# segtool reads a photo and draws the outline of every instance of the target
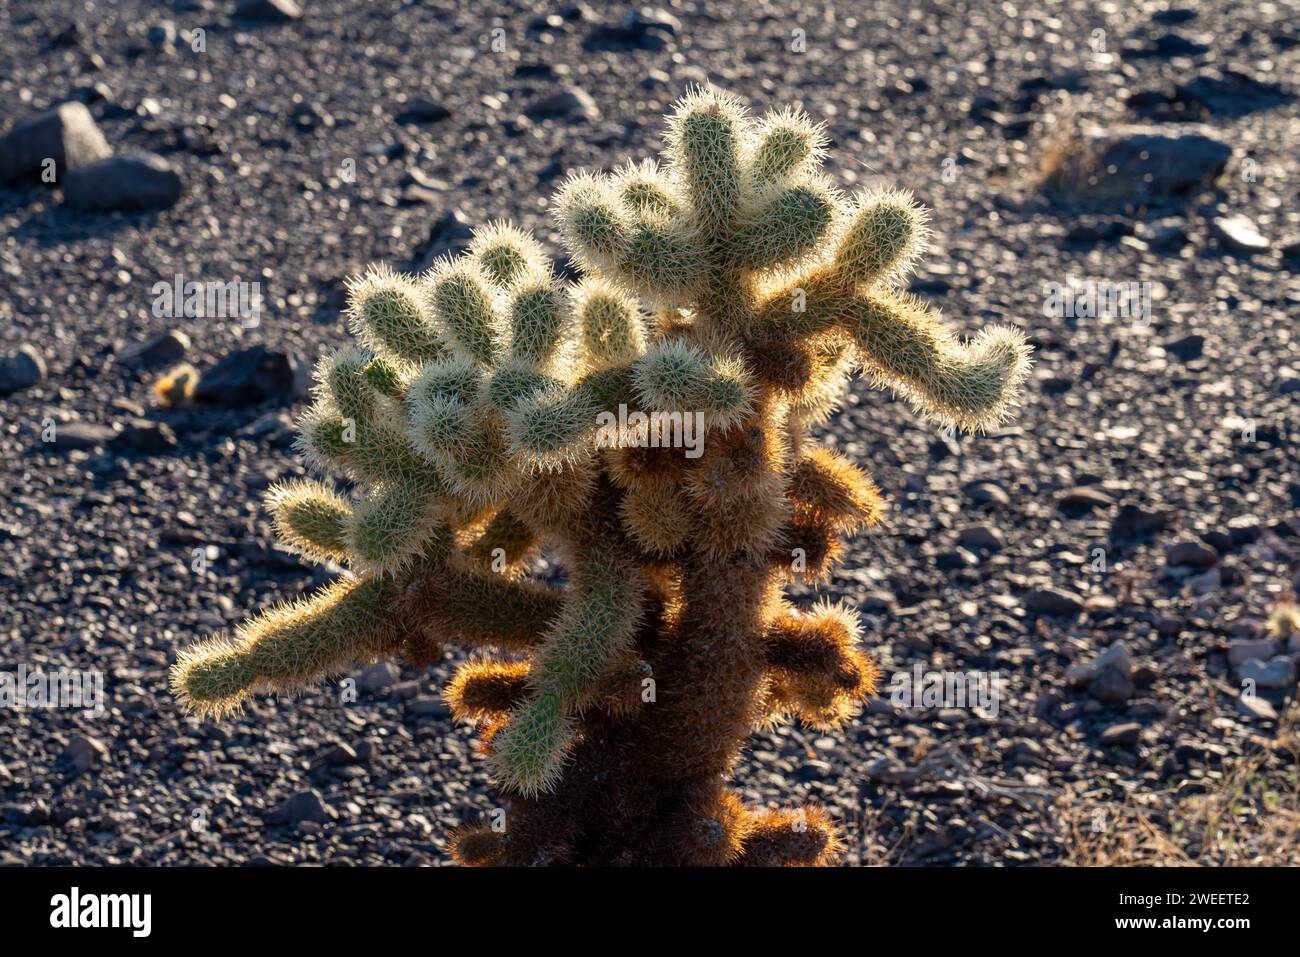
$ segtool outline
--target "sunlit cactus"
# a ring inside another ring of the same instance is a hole
[[[252,693],[288,691],[386,655],[435,662],[449,643],[475,650],[446,688],[453,718],[479,726],[483,750],[508,801],[504,827],[470,823],[450,836],[449,851],[463,864],[829,864],[839,848],[834,822],[819,808],[748,811],[726,784],[750,731],[792,718],[825,730],[851,717],[878,681],[854,612],[840,603],[797,608],[782,596],[787,583],[824,581],[851,535],[880,521],[884,499],[864,468],[814,443],[810,430],[832,413],[854,369],[895,390],[931,421],[979,432],[1010,416],[1029,368],[1029,349],[1018,330],[998,326],[963,343],[900,285],[925,246],[926,214],[907,194],[893,191],[845,197],[819,172],[827,137],[802,111],[788,108],[753,120],[734,97],[706,88],[685,96],[668,119],[664,160],[570,177],[555,197],[556,221],[582,279],[566,287],[535,239],[507,222],[479,229],[465,253],[413,278],[376,265],[350,284],[347,314],[358,343],[321,361],[313,405],[301,419],[299,449],[321,478],[347,476],[346,496],[325,481],[298,480],[271,489],[269,503],[278,537],[305,558],[349,565],[348,574],[313,597],[279,607],[181,653],[172,675],[176,695],[200,717],[229,715]],[[531,561],[546,546],[568,573],[562,586],[533,580]]]

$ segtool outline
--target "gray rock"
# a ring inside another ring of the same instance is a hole
[[[979,481],[968,484],[963,490],[969,499],[976,504],[1007,505],[1011,501],[1008,494],[998,483],[987,481]]]
[[[1216,217],[1212,222],[1212,228],[1216,237],[1233,250],[1246,254],[1265,252],[1270,248],[1270,242],[1259,230],[1251,219],[1241,213],[1228,216]]]
[[[86,422],[77,421],[68,423],[56,423],[54,427],[54,442],[49,444],[60,450],[73,449],[85,450],[102,447],[113,441],[118,436],[118,428]]]
[[[1201,568],[1208,568],[1216,564],[1219,558],[1218,552],[1214,548],[1203,542],[1193,539],[1186,539],[1171,543],[1165,546],[1166,563],[1171,566],[1187,566]]]
[[[1129,538],[1147,535],[1163,530],[1169,524],[1169,512],[1146,509],[1134,503],[1124,503],[1120,507],[1111,526],[1111,535],[1118,538]]]
[[[169,208],[179,200],[182,190],[181,178],[165,159],[150,153],[136,153],[110,157],[72,170],[64,179],[64,202],[75,208],[92,211],[133,211]]]
[[[1097,157],[1096,166],[1104,187],[1117,187],[1144,194],[1182,194],[1199,185],[1211,183],[1222,174],[1232,154],[1230,145],[1204,134],[1192,132],[1172,134],[1160,129],[1139,127],[1112,133],[1104,133],[1093,143]]]
[[[181,331],[173,330],[155,336],[143,342],[130,345],[122,349],[116,356],[117,363],[129,368],[142,370],[174,365],[184,358],[191,346],[189,337]]]
[[[1164,348],[1168,353],[1172,354],[1185,361],[1190,361],[1201,357],[1204,351],[1205,337],[1200,334],[1193,333],[1172,341],[1165,343]]]
[[[1078,514],[1090,512],[1094,510],[1108,508],[1114,504],[1114,499],[1101,488],[1094,486],[1082,486],[1062,492],[1057,501],[1058,508],[1069,514]]]
[[[1025,594],[1024,607],[1028,610],[1037,614],[1067,617],[1077,616],[1083,609],[1084,603],[1081,597],[1067,590],[1047,587],[1034,589]]]
[[[0,396],[5,395],[34,386],[44,381],[46,373],[45,363],[40,353],[32,345],[24,344],[12,352],[0,357]]]
[[[1278,719],[1278,713],[1275,707],[1267,700],[1255,694],[1244,694],[1237,697],[1233,703],[1238,712],[1250,720],[1269,721],[1274,721]]]
[[[1005,539],[997,529],[986,525],[966,527],[959,535],[959,543],[967,548],[985,549],[993,551],[999,550],[1005,546]]]
[[[369,693],[376,693],[386,690],[399,680],[401,673],[399,668],[390,661],[381,661],[372,665],[362,672],[358,680],[360,689]]]
[[[585,90],[576,86],[547,95],[530,106],[526,112],[528,118],[535,120],[557,119],[594,121],[599,119],[601,114],[594,100]]]
[[[95,738],[83,735],[75,735],[70,741],[63,753],[63,758],[71,764],[73,768],[79,772],[85,772],[99,765],[103,759],[108,756],[108,749],[99,741]]]
[[[1089,696],[1099,701],[1116,704],[1126,702],[1134,695],[1136,688],[1131,678],[1117,670],[1108,669],[1103,671],[1088,685],[1088,692]]]
[[[126,423],[116,439],[117,443],[135,451],[147,454],[157,454],[175,448],[178,441],[173,430],[166,423],[154,422],[146,419],[134,418]]]
[[[1270,639],[1246,639],[1230,641],[1228,655],[1230,664],[1235,668],[1240,666],[1245,662],[1253,659],[1262,661],[1273,655],[1276,650],[1275,642]]]
[[[1088,662],[1080,662],[1073,664],[1066,669],[1065,678],[1068,683],[1075,686],[1087,685],[1106,671],[1114,671],[1126,677],[1130,677],[1132,670],[1132,657],[1127,645],[1121,640],[1110,645],[1105,652]]]
[[[290,402],[299,396],[305,384],[303,374],[287,354],[257,345],[228,354],[216,364],[201,373],[195,387],[194,398],[196,402],[238,406],[266,401]]]
[[[458,209],[450,208],[432,226],[427,242],[415,257],[413,269],[417,273],[426,271],[442,256],[460,254],[467,248],[473,234],[472,227]]]
[[[1125,722],[1112,725],[1104,729],[1100,737],[1100,742],[1103,747],[1123,747],[1130,748],[1137,745],[1141,732],[1141,726],[1134,722]]]
[[[179,37],[175,23],[171,20],[162,20],[150,27],[146,38],[152,47],[163,49],[169,49],[177,45]]]
[[[298,19],[302,16],[302,10],[294,0],[238,0],[234,15],[238,19],[266,22],[283,23]]]
[[[311,790],[294,794],[268,813],[265,818],[266,823],[273,825],[296,825],[308,821],[320,823],[326,823],[337,818],[337,811],[325,803],[318,792]]]
[[[67,173],[110,156],[112,151],[86,106],[82,102],[70,101],[14,125],[0,140],[0,182],[24,181],[32,185],[42,184],[46,159],[54,160],[55,181],[46,185],[61,184]]]
[[[442,104],[426,98],[418,98],[404,104],[404,110],[395,117],[397,123],[406,124],[421,124],[438,122],[447,119],[452,115],[450,110]]]
[[[412,715],[426,717],[448,717],[451,712],[441,697],[429,695],[422,695],[409,700],[405,706],[407,713]]]
[[[1266,662],[1256,659],[1244,661],[1238,668],[1238,676],[1243,681],[1253,681],[1258,688],[1269,689],[1288,689],[1296,684],[1296,676],[1295,665],[1288,656],[1278,655]]]
[[[628,13],[618,24],[601,24],[594,27],[583,40],[583,49],[589,51],[625,51],[636,50],[659,51],[665,49],[674,39],[681,29],[681,22],[664,10],[646,8]]]

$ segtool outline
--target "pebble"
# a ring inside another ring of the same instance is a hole
[[[44,381],[46,374],[46,367],[42,356],[36,348],[24,343],[15,350],[0,357],[0,395],[7,395],[39,384]]]

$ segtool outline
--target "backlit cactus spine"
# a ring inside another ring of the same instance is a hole
[[[509,805],[504,832],[470,824],[452,836],[451,853],[468,864],[820,864],[834,859],[834,825],[821,810],[750,812],[725,784],[752,729],[791,716],[823,729],[843,721],[873,689],[878,671],[860,648],[857,616],[841,604],[796,608],[782,597],[788,581],[823,581],[842,550],[843,538],[879,521],[883,501],[866,471],[810,440],[856,368],[909,399],[927,418],[966,429],[984,430],[1009,416],[1029,368],[1029,350],[1019,331],[999,326],[960,343],[928,308],[898,288],[925,243],[925,214],[907,195],[893,191],[845,198],[818,172],[826,137],[801,111],[787,109],[754,121],[729,95],[708,89],[686,95],[669,118],[665,161],[570,177],[555,199],[556,218],[583,279],[571,289],[557,283],[537,242],[507,223],[480,229],[467,253],[413,279],[376,266],[350,285],[349,317],[360,342],[321,363],[315,403],[302,422],[301,450],[322,475],[341,470],[355,485],[346,498],[325,484],[299,481],[272,490],[270,503],[279,537],[309,559],[347,561],[355,575],[182,653],[173,673],[174,691],[198,715],[224,715],[255,690],[290,690],[320,676],[391,653],[433,661],[447,641],[491,651],[462,665],[446,691],[455,717],[476,723]],[[569,574],[565,587],[550,587],[527,578],[528,561],[542,543],[555,546]],[[702,443],[681,449],[664,433],[689,421],[702,424]]]

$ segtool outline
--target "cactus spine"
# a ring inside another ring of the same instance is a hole
[[[344,472],[356,487],[346,499],[317,481],[274,488],[269,500],[280,538],[311,560],[347,560],[355,576],[182,653],[172,675],[177,696],[199,716],[224,716],[257,690],[288,690],[355,663],[393,654],[433,661],[446,641],[494,652],[463,665],[446,691],[455,717],[480,725],[486,752],[510,801],[505,833],[469,825],[452,836],[452,853],[465,864],[818,864],[834,859],[834,823],[820,810],[755,813],[744,808],[725,783],[752,729],[791,716],[821,729],[842,722],[874,688],[878,670],[860,648],[856,614],[839,603],[796,609],[781,596],[788,581],[823,581],[848,536],[880,520],[881,494],[865,470],[814,443],[809,431],[829,414],[855,368],[905,397],[928,419],[975,431],[1008,418],[1029,368],[1029,348],[1016,329],[995,327],[964,343],[952,337],[925,304],[898,289],[925,243],[926,214],[903,192],[843,197],[818,171],[826,136],[800,110],[786,109],[756,120],[731,96],[706,88],[685,96],[669,119],[664,161],[571,176],[555,198],[555,216],[583,279],[570,289],[558,285],[536,240],[507,223],[478,230],[467,253],[416,278],[375,266],[350,285],[349,319],[362,347],[346,347],[321,363],[315,403],[302,420],[300,450],[321,473]],[[544,542],[557,548],[570,575],[566,587],[547,587],[526,577],[528,557]],[[695,422],[699,442],[672,447]],[[620,415],[617,429],[599,428],[603,416]]]

